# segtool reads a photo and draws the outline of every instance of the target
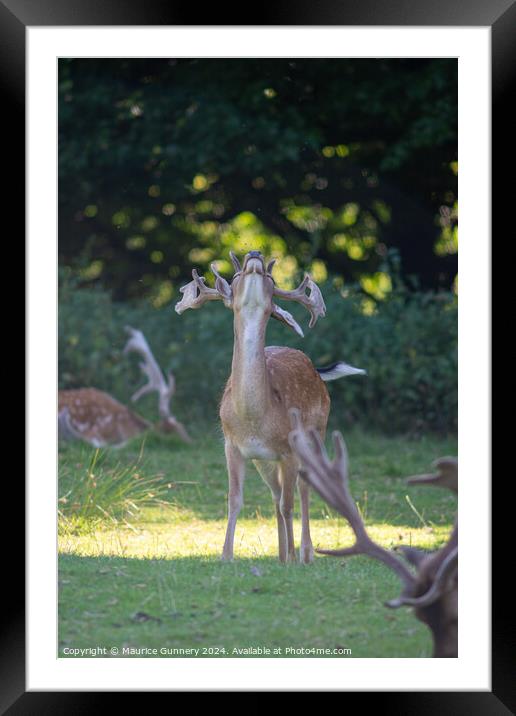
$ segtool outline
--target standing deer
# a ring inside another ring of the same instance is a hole
[[[235,271],[231,284],[218,274],[214,264],[210,266],[216,278],[214,289],[207,287],[204,279],[193,270],[193,281],[180,289],[183,296],[174,309],[180,314],[188,308],[198,309],[208,301],[221,300],[234,313],[234,345],[231,374],[225,388],[220,407],[220,417],[225,439],[225,452],[229,478],[228,501],[228,521],[222,559],[232,560],[236,522],[243,503],[243,488],[246,460],[251,459],[272,493],[276,509],[280,562],[296,561],[293,531],[293,505],[298,473],[297,463],[288,444],[289,422],[288,409],[293,406],[300,406],[304,422],[324,437],[330,406],[330,399],[324,381],[363,371],[341,362],[327,369],[317,370],[307,356],[300,351],[285,347],[265,347],[266,326],[271,316],[303,336],[303,332],[292,315],[275,304],[274,298],[300,302],[311,314],[310,327],[314,326],[319,316],[325,316],[325,305],[319,289],[307,274],[297,289],[290,291],[277,289],[271,274],[274,259],[266,265],[260,251],[250,251],[245,257],[242,265],[231,251],[231,258]],[[302,528],[300,558],[305,564],[314,560],[309,525],[309,486],[301,480],[298,485],[300,495]]]
[[[381,561],[398,575],[404,587],[399,597],[384,604],[392,609],[403,605],[412,606],[416,617],[431,629],[434,644],[433,657],[458,657],[457,637],[458,621],[458,527],[456,523],[447,543],[434,553],[427,553],[415,548],[403,546],[398,549],[415,571],[411,569],[393,553],[381,547],[368,536],[361,516],[349,490],[349,475],[347,450],[341,433],[333,432],[335,459],[330,461],[319,433],[311,428],[304,429],[301,414],[294,408],[291,412],[292,428],[289,438],[290,444],[301,465],[301,475],[329,505],[346,518],[355,536],[355,544],[351,547],[338,550],[317,549],[318,553],[340,557],[362,554]],[[458,475],[457,459],[445,457],[435,461],[436,473],[408,478],[410,484],[426,483],[448,488],[457,493]]]
[[[174,375],[170,372],[166,381],[142,332],[127,326],[126,331],[130,336],[123,353],[137,352],[143,359],[139,369],[148,377],[148,382],[135,392],[131,399],[134,403],[149,392],[157,391],[159,396],[158,404],[160,421],[154,425],[106,393],[94,388],[87,388],[72,390],[60,390],[58,394],[58,430],[60,439],[78,438],[96,447],[103,447],[107,445],[122,446],[130,439],[152,428],[160,432],[176,432],[186,443],[191,441],[184,427],[170,412],[170,401],[175,389]]]

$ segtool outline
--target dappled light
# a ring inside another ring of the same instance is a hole
[[[407,475],[426,475],[437,457],[457,455],[458,260],[457,59],[319,59],[63,58],[59,59],[59,387],[58,443],[59,656],[81,656],[81,648],[114,649],[107,656],[271,656],[240,652],[254,644],[300,651],[308,645],[341,657],[428,657],[432,655],[431,632],[405,608],[388,613],[383,604],[421,576],[401,555],[447,550],[457,511],[456,492],[406,483]],[[337,437],[332,463],[324,450],[336,428],[344,434],[350,461]],[[346,550],[335,560],[313,550]],[[445,564],[456,569],[457,550]]]
[[[208,523],[195,517],[195,511],[179,509],[173,506],[169,510],[163,509],[158,513],[156,523],[152,511],[147,510],[136,526],[121,524],[112,528],[104,527],[81,534],[67,533],[64,527],[59,539],[59,549],[62,554],[96,557],[118,557],[141,559],[214,558],[219,559],[226,528],[226,519],[212,520]],[[277,533],[275,519],[257,514],[251,518],[240,520],[236,529],[235,541],[239,558],[249,559],[277,558]],[[405,544],[426,549],[435,549],[446,541],[450,526],[440,526],[430,531],[425,527],[413,527],[406,525],[371,524],[367,526],[369,533],[374,540],[390,549],[400,544]],[[312,538],[315,547],[341,548],[353,545],[353,534],[343,519],[329,518],[325,519],[311,519]],[[301,525],[299,520],[294,520],[295,533],[300,534]]]
[[[420,288],[452,290],[456,268],[457,227],[456,60],[281,60],[236,62],[229,60],[111,60],[108,67],[102,60],[61,60],[59,83],[60,260],[85,286],[101,282],[119,299],[145,298],[158,311],[177,297],[178,286],[167,274],[169,265],[179,267],[177,278],[186,278],[194,265],[205,271],[213,259],[227,260],[229,247],[242,254],[254,248],[284,261],[279,278],[290,288],[301,272],[315,265],[320,273],[340,277],[366,293],[379,272],[394,273],[393,265],[384,265],[389,250],[395,249],[401,259],[397,270],[405,280],[417,276]],[[385,291],[375,290],[370,296],[375,302],[385,298]],[[418,95],[405,92],[406,86],[418,85]]]

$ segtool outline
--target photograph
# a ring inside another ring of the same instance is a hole
[[[302,58],[58,57],[58,505],[58,658],[325,659],[458,658],[458,264],[458,61],[456,57]]]
[[[26,236],[26,476],[5,480],[10,508],[24,510],[25,531],[10,539],[12,567],[0,642],[0,715],[102,713],[120,699],[174,698],[174,692],[342,692],[386,713],[506,716],[514,711],[511,629],[514,613],[505,585],[510,503],[495,480],[492,422],[492,265],[510,200],[511,182],[494,180],[510,163],[516,1],[496,0],[488,6],[419,3],[295,6],[280,3],[254,24],[240,25],[238,12],[208,11],[200,24],[197,10],[155,0],[97,4],[76,0],[0,0],[0,75],[5,93],[6,184],[5,215],[16,218]]]

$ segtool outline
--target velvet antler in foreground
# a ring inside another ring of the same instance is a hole
[[[399,548],[408,564],[376,543],[368,536],[365,526],[349,489],[349,473],[347,449],[341,434],[333,432],[335,458],[330,460],[320,435],[312,429],[303,427],[299,411],[293,408],[290,412],[292,428],[289,437],[289,443],[301,466],[300,475],[332,507],[346,518],[355,536],[355,543],[352,547],[336,550],[316,550],[322,554],[340,557],[361,554],[377,559],[396,572],[403,585],[403,591],[399,597],[386,603],[391,609],[406,605],[414,607],[416,617],[428,625],[433,635],[435,657],[457,657],[457,580],[458,558],[458,529],[456,524],[448,541],[438,552],[429,554],[410,547]],[[457,492],[457,461],[452,458],[442,458],[435,463],[438,473],[410,478],[411,483],[428,483],[447,487]],[[414,566],[414,572],[407,564]]]

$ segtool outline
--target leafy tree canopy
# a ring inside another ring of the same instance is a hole
[[[117,300],[148,296],[157,308],[171,301],[194,265],[205,271],[211,260],[220,259],[219,270],[230,274],[229,249],[242,253],[254,247],[278,258],[276,280],[285,286],[293,284],[300,269],[310,269],[318,281],[330,274],[340,282],[358,282],[372,299],[380,300],[391,288],[392,255],[399,257],[401,272],[423,288],[451,288],[457,272],[457,61],[446,59],[62,59],[59,65],[59,263],[86,283],[97,282],[112,290]]]

